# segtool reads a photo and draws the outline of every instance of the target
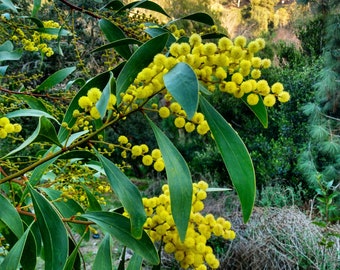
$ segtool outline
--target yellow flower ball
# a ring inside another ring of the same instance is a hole
[[[184,127],[186,122],[184,117],[177,117],[176,119],[175,117],[174,123],[177,128],[182,128]]]
[[[242,59],[244,60],[241,60],[240,64],[240,68],[245,69],[250,69],[251,67],[251,62],[248,60]]]
[[[235,72],[232,76],[231,80],[237,84],[241,84],[243,80],[243,78],[242,74],[237,72],[236,74]]]
[[[231,50],[231,57],[237,60],[238,59],[242,58],[244,54],[244,53],[241,47],[237,46],[233,46]]]
[[[173,243],[169,242],[165,244],[164,247],[164,251],[170,254],[176,251],[176,248]]]
[[[259,68],[261,67],[262,61],[260,57],[253,57],[251,60],[251,62],[253,67],[258,69]]]
[[[254,41],[257,42],[258,45],[261,51],[264,47],[265,49],[265,40],[262,38],[258,38]]]
[[[276,100],[275,96],[273,94],[269,94],[265,96],[263,100],[264,105],[268,107],[272,107],[275,104]]]
[[[189,54],[191,49],[189,44],[187,43],[181,43],[178,48],[178,52],[180,56],[181,55],[185,56]]]
[[[248,93],[252,91],[253,90],[252,85],[252,83],[248,81],[244,81],[244,83],[243,81],[240,87],[241,91],[245,92],[243,93]]]
[[[4,130],[8,133],[13,133],[15,129],[14,130],[14,125],[10,123],[8,125],[7,123],[4,127]]]
[[[169,49],[169,51],[172,56],[177,57],[181,54],[179,54],[180,44],[178,43],[172,43]]]
[[[118,142],[121,144],[127,144],[128,142],[128,138],[126,136],[122,135],[118,137]]]
[[[192,47],[197,46],[201,44],[202,40],[201,36],[198,34],[195,33],[191,35],[189,39],[189,43]]]
[[[249,43],[247,47],[249,51],[249,52],[254,53],[258,52],[260,50],[260,46],[259,46],[258,42],[254,41],[253,41],[249,42]]]
[[[271,87],[271,89],[272,93],[277,94],[279,94],[283,92],[284,88],[282,84],[278,82],[276,83],[274,83]]]
[[[7,132],[2,128],[0,128],[0,139],[3,139],[7,137]]]
[[[143,155],[142,162],[145,166],[151,166],[153,162],[153,159],[151,155],[145,155],[144,157]]]
[[[278,95],[278,100],[283,103],[288,102],[290,100],[290,96],[289,92],[284,91],[282,92]]]
[[[207,43],[203,45],[203,54],[206,55],[211,55],[215,54],[216,50],[217,52],[217,47],[215,43]]]
[[[142,155],[142,147],[138,145],[136,145],[131,148],[131,152],[133,156],[138,156]]]
[[[186,132],[190,133],[194,131],[196,127],[195,126],[192,122],[187,122],[184,127],[186,131]]]
[[[168,118],[170,115],[170,111],[168,107],[161,107],[158,112],[160,117],[164,119],[164,118]]]
[[[257,103],[258,105],[259,100],[259,96],[256,94],[252,93],[248,95],[247,98],[247,103],[252,106],[256,105]]]
[[[230,50],[233,45],[233,43],[230,39],[226,37],[222,37],[218,42],[218,46],[219,50],[224,51]]]
[[[204,122],[204,115],[202,113],[198,112],[196,112],[191,120],[192,120],[193,123],[198,124],[200,124],[203,120]]]
[[[22,126],[21,125],[16,123],[15,125],[14,123],[14,132],[18,133],[21,132],[22,128]]]
[[[234,43],[236,47],[237,46],[244,48],[246,45],[247,41],[246,37],[242,36],[238,36],[234,39]]]
[[[108,110],[113,110],[114,108],[113,106],[116,104],[117,100],[116,96],[114,94],[110,94],[110,95],[107,107]]]
[[[215,72],[215,77],[221,80],[224,80],[227,76],[227,74],[223,67],[218,67]]]
[[[263,59],[261,64],[264,69],[265,67],[265,69],[270,67],[271,65],[271,60],[269,59]]]
[[[91,100],[88,96],[83,96],[79,98],[78,103],[81,108],[87,111],[93,106],[93,102]]]
[[[181,107],[179,103],[175,102],[174,102],[170,104],[170,110],[174,113],[178,113],[181,109]]]
[[[264,96],[268,95],[270,92],[270,88],[267,81],[265,80],[261,80],[257,82],[257,86],[256,87],[259,93]]]
[[[162,157],[161,151],[158,149],[154,149],[151,153],[152,158],[155,160],[156,160]]]
[[[253,69],[251,72],[251,77],[256,80],[257,78],[258,80],[261,76],[261,71],[258,69]]]
[[[207,121],[204,121],[198,125],[197,128],[197,133],[201,135],[204,135],[210,130],[208,125]]]
[[[89,90],[88,89],[87,95],[90,100],[94,103],[96,103],[100,98],[102,94],[102,93],[99,88],[94,87]]]
[[[90,115],[95,119],[100,119],[101,117],[100,113],[96,107],[92,107],[90,110]]]

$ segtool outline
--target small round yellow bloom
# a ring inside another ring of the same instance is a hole
[[[221,80],[224,80],[227,76],[227,74],[223,67],[218,67],[215,72],[215,77]]]
[[[242,74],[237,72],[236,74],[235,72],[232,76],[231,80],[237,84],[241,84],[243,80],[243,78]]]
[[[122,135],[118,137],[118,142],[122,144],[127,144],[128,142],[128,138],[126,136]]]
[[[161,107],[158,112],[160,117],[164,119],[164,118],[168,118],[170,115],[170,111],[168,107]]]
[[[218,43],[218,47],[221,51],[225,51],[230,50],[233,45],[233,43],[230,39],[226,37],[221,37],[223,38],[219,39]]]
[[[175,113],[178,113],[181,109],[181,107],[179,103],[175,102],[174,102],[170,104],[170,110]]]
[[[2,128],[0,128],[0,139],[3,139],[7,137],[7,132]]]
[[[113,106],[116,104],[117,100],[116,96],[114,94],[110,94],[110,95],[107,107],[108,110],[113,110],[114,108]]]
[[[15,125],[14,123],[14,132],[18,133],[22,130],[22,126],[21,125],[16,123]]]
[[[240,88],[244,93],[248,93],[252,91],[253,90],[252,85],[252,83],[248,81],[243,81],[240,87]]]
[[[244,53],[241,47],[237,46],[233,46],[231,50],[231,57],[237,60],[238,59],[242,58],[242,57]]]
[[[145,155],[144,157],[143,155],[142,162],[145,166],[149,166],[152,165],[153,161],[153,159],[151,155]]]
[[[215,43],[207,43],[203,45],[203,54],[206,55],[211,55],[215,54],[216,50],[217,52],[217,47]]]
[[[162,155],[160,150],[158,149],[154,149],[151,153],[152,158],[155,160],[159,159],[159,157],[160,159]]]
[[[90,114],[94,119],[98,119],[101,118],[101,117],[100,113],[96,107],[92,107],[90,110]]]
[[[253,69],[251,72],[251,77],[254,79],[259,79],[261,76],[261,71],[258,69]]]
[[[175,117],[174,123],[177,128],[182,128],[184,127],[186,122],[184,118],[182,117],[177,117],[176,119]]]
[[[88,89],[87,95],[92,102],[95,103],[100,99],[102,93],[99,88],[94,87],[89,90]]]
[[[195,129],[195,125],[193,123],[189,122],[187,122],[184,127],[186,131],[186,132],[190,133],[194,131]]]
[[[202,40],[201,36],[198,34],[195,33],[191,35],[189,39],[189,43],[192,47],[197,46],[201,44]]]
[[[279,94],[283,92],[284,88],[282,84],[278,82],[276,83],[274,83],[271,87],[271,89],[272,93],[277,94]]]
[[[5,131],[8,133],[13,133],[14,131],[14,125],[10,123],[8,125],[7,123],[4,127]]]
[[[81,108],[86,110],[86,111],[90,110],[90,109],[93,105],[93,103],[89,97],[87,96],[83,96],[79,98],[78,103]]]
[[[265,69],[270,67],[271,65],[271,60],[269,59],[263,59],[262,62],[262,67],[265,68]]]
[[[253,57],[251,61],[252,62],[252,66],[255,68],[257,68],[257,69],[261,67],[262,61],[260,57]]]
[[[259,96],[256,94],[252,93],[248,95],[247,98],[247,102],[248,104],[253,106],[257,104],[258,104],[259,100]]]
[[[234,40],[235,47],[236,46],[238,46],[243,48],[245,47],[247,42],[246,37],[242,36],[237,36]]]
[[[281,92],[278,96],[278,100],[283,103],[288,102],[290,100],[290,96],[289,92],[285,91]]]
[[[131,152],[133,156],[138,156],[142,155],[142,147],[138,145],[136,145],[131,148]]]
[[[268,107],[272,107],[275,104],[276,100],[275,96],[273,94],[269,94],[265,96],[263,101],[264,105]]]
[[[160,158],[156,160],[153,166],[156,171],[160,172],[164,170],[165,166],[164,162],[162,158]]]

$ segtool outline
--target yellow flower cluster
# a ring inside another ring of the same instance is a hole
[[[11,121],[6,117],[1,117],[0,120],[0,139],[4,139],[5,138],[11,133],[19,133],[22,129],[21,125],[16,123],[17,124],[13,124],[9,122]]]
[[[101,116],[96,106],[96,104],[99,100],[102,94],[101,90],[95,87],[94,87],[90,89],[89,89],[86,96],[83,96],[79,98],[78,103],[79,107],[85,111],[86,112],[88,112],[93,119],[99,119]],[[107,110],[114,110],[114,106],[116,105],[116,97],[114,94],[110,94],[110,96],[107,107]],[[73,115],[74,117],[78,117],[82,115],[79,111],[80,110],[74,110]]]
[[[165,165],[162,156],[161,151],[157,148],[152,150],[150,154],[149,151],[149,147],[145,144],[131,146],[133,145],[129,142],[127,137],[123,135],[122,135],[118,137],[118,141],[120,145],[124,149],[121,154],[122,158],[127,158],[127,152],[130,152],[133,159],[138,157],[142,157],[142,162],[145,166],[149,166],[153,165],[153,167],[157,172],[161,172],[165,169]]]
[[[196,130],[198,134],[203,135],[205,135],[210,129],[208,124],[203,114],[199,112],[196,112],[192,118],[190,120],[186,118],[186,113],[178,102],[173,102],[168,106],[170,107],[164,106],[160,107],[158,111],[160,117],[163,118],[167,118],[172,114],[176,116],[174,120],[174,125],[178,128],[184,128],[186,132],[190,133]],[[170,100],[172,98],[167,95]]]
[[[185,241],[181,242],[171,213],[170,200],[170,194],[168,184],[162,187],[163,192],[159,197],[147,198],[143,198],[143,203],[147,215],[147,219],[144,228],[150,237],[154,242],[161,241],[164,245],[164,251],[170,254],[174,254],[174,258],[178,261],[183,269],[191,268],[199,270],[204,270],[208,268],[217,269],[219,266],[219,262],[213,252],[213,248],[206,244],[213,234],[218,237],[222,237],[227,240],[231,240],[235,238],[235,232],[231,230],[231,223],[220,216],[216,220],[212,214],[203,215],[199,212],[204,209],[203,201],[207,196],[208,183],[202,181],[193,184],[193,193],[191,214]],[[126,217],[129,214],[125,213]]]
[[[23,49],[29,51],[39,51],[41,52],[48,57],[52,56],[54,53],[53,49],[47,45],[48,44],[41,41],[43,40],[50,41],[58,38],[58,35],[55,35],[46,33],[42,33],[35,31],[34,32],[30,38],[26,36],[26,35],[22,29],[18,28],[17,28],[15,32],[17,32],[12,37],[13,42],[14,41],[20,41],[23,45]],[[60,28],[60,27],[59,23],[58,23],[51,20],[47,21],[42,21],[44,28]]]

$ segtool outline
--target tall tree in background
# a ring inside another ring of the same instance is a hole
[[[315,10],[324,18],[324,35],[320,41],[323,47],[322,60],[324,66],[317,75],[319,81],[314,85],[315,91],[315,101],[304,106],[304,113],[309,117],[310,127],[310,140],[305,150],[301,155],[300,162],[300,168],[305,175],[307,181],[317,192],[321,203],[319,208],[326,219],[338,219],[340,214],[340,202],[334,198],[339,198],[340,182],[340,112],[339,104],[340,98],[340,3],[336,0],[322,0],[318,2]]]

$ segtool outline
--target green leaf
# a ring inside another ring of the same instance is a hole
[[[38,92],[39,92],[51,89],[53,87],[64,80],[64,79],[77,69],[75,68],[77,67],[69,67],[59,70],[51,75],[37,87],[36,87],[35,91]]]
[[[141,8],[153,11],[155,11],[168,17],[170,17],[164,10],[161,6],[154,2],[146,0],[141,0],[143,1],[138,1],[132,2],[126,5],[116,12],[118,13],[125,10],[130,9],[137,8]]]
[[[40,238],[36,239],[35,235],[33,231],[37,227],[37,223],[35,223],[33,219],[32,220],[29,226],[30,228],[30,231],[27,237],[25,245],[23,252],[24,256],[22,256],[20,261],[22,269],[23,270],[35,270],[36,268],[38,254],[37,241],[41,240]],[[25,226],[27,230],[27,226]]]
[[[36,129],[31,136],[24,141],[20,146],[13,150],[2,158],[8,157],[9,156],[20,151],[25,148],[29,145],[34,142],[48,142],[59,146],[62,147],[62,146],[58,139],[57,134],[54,127],[50,121],[44,116],[43,116],[39,118],[39,122],[37,127]]]
[[[142,269],[143,258],[137,254],[133,254],[133,255],[129,261],[129,263],[127,269],[128,270],[135,270]]]
[[[163,79],[166,87],[171,94],[182,107],[187,115],[188,119],[192,118],[197,110],[198,104],[198,98],[199,86],[197,78],[195,73],[189,65],[185,63],[181,62],[173,67],[168,73],[164,75]]]
[[[0,51],[0,61],[15,61],[20,59],[22,55],[22,51],[18,50],[14,50],[16,51]]]
[[[87,196],[89,205],[87,209],[89,211],[101,211],[102,209],[101,205],[99,203],[95,197],[88,188],[84,185],[82,185],[83,190],[84,189]]]
[[[207,14],[202,12],[198,12],[198,13],[191,14],[174,20],[168,23],[169,24],[170,24],[176,21],[181,20],[190,20],[209,25],[214,25],[215,23],[213,19],[210,15]]]
[[[1,1],[5,7],[15,12],[17,12],[17,8],[16,7],[12,2],[13,1],[7,0],[1,0]]]
[[[110,2],[102,7],[101,9],[105,9],[106,8],[114,10],[118,10],[124,6],[124,5],[121,1],[117,0],[114,0]]]
[[[105,231],[109,233],[124,245],[131,249],[137,254],[143,257],[145,260],[154,265],[159,263],[159,259],[157,251],[151,240],[144,230],[142,231],[142,235],[140,239],[136,239],[135,237],[131,235],[130,229],[131,227],[130,221],[131,220],[120,214],[112,212],[92,212],[81,215],[84,217],[94,222]]]
[[[256,105],[249,105],[246,100],[249,94],[242,96],[242,101],[246,104],[259,120],[262,125],[266,128],[268,127],[268,115],[267,110],[264,104],[263,105],[263,100],[260,96],[259,101]]]
[[[68,152],[67,152],[59,156],[58,159],[65,159],[67,160],[76,158],[83,159],[91,159],[95,158],[95,155],[89,151],[83,150],[73,150]]]
[[[140,238],[142,236],[143,228],[146,219],[146,215],[142,201],[141,194],[137,188],[130,180],[114,163],[97,152],[97,156],[103,167],[109,182],[113,190],[119,199],[125,209],[128,213],[130,217],[131,221],[131,231],[132,235],[136,238]]]
[[[118,40],[104,45],[97,48],[90,52],[92,52],[92,53],[109,49],[114,48],[121,46],[135,44],[139,45],[139,46],[143,44],[142,42],[133,38],[125,38]]]
[[[166,43],[168,39],[168,34],[166,33],[153,38],[145,43],[137,50],[134,53],[124,66],[117,79],[117,90],[116,95],[118,105],[120,102],[120,94],[126,91],[129,86],[134,80],[140,71],[144,68],[149,65],[152,61],[155,55],[163,50]]]
[[[0,192],[0,203],[1,207],[0,216],[0,220],[14,233],[17,238],[19,238],[23,235],[24,231],[23,225],[20,217],[17,211],[7,198],[5,198]]]
[[[190,171],[186,162],[180,153],[167,136],[148,118],[147,118],[152,128],[161,151],[163,160],[164,160],[166,173],[170,192],[171,210],[181,241],[185,240],[186,233],[188,226],[192,204],[192,180]]]
[[[171,44],[172,44],[177,41],[176,40],[176,39],[168,29],[162,27],[157,25],[153,25],[144,30],[144,32],[145,32],[153,38],[160,35],[165,34],[165,33],[169,35],[167,42],[165,46],[167,47],[165,48],[170,48]]]
[[[114,42],[120,40],[125,39],[126,37],[125,33],[116,25],[110,21],[105,19],[101,19],[100,18],[99,23],[100,28],[105,35],[108,41],[110,42]],[[128,45],[124,45],[126,46],[120,46],[115,48],[119,55],[126,59],[129,59],[132,54],[132,53]]]
[[[55,121],[59,124],[58,120],[48,113],[44,111],[42,111],[38,109],[20,109],[22,110],[17,110],[6,114],[6,117],[10,118],[21,117],[45,117],[51,119]]]
[[[27,95],[15,95],[15,97],[25,102],[30,108],[38,111],[42,111],[47,113],[48,111],[43,102],[39,99],[33,96]],[[50,116],[57,121],[53,116],[49,115]]]
[[[83,240],[88,234],[88,232],[86,232],[82,235],[81,239],[77,240],[77,245],[74,244],[73,240],[70,240],[70,248],[72,248],[72,252],[68,257],[65,265],[63,269],[64,270],[79,270],[81,269],[80,260],[79,247],[80,249]]]
[[[110,73],[110,78],[107,84],[103,90],[100,98],[96,104],[96,107],[100,114],[102,119],[105,117],[107,109],[107,107],[110,97],[112,85],[113,87],[115,83],[115,80],[112,73]]]
[[[4,66],[0,66],[0,76],[4,76],[6,73],[8,66],[8,65]]]
[[[205,117],[208,122],[210,129],[230,176],[232,182],[238,194],[241,203],[244,223],[248,221],[250,217],[254,205],[256,192],[255,173],[251,158],[242,140],[237,133],[231,126],[215,109],[203,96],[200,96],[200,106]]]
[[[0,51],[13,51],[14,47],[12,42],[8,40],[6,41],[2,44],[0,46]]]
[[[62,122],[66,122],[69,126],[73,126],[77,119],[73,117],[73,111],[76,109],[81,110],[81,109],[78,104],[78,101],[81,96],[85,96],[87,95],[87,91],[93,87],[98,87],[96,88],[102,89],[106,86],[110,78],[110,71],[99,74],[95,77],[91,79],[80,89],[72,100],[65,114],[64,118]],[[58,136],[60,141],[65,141],[69,135],[69,131],[65,128],[61,126],[59,130]]]
[[[32,17],[35,17],[41,6],[41,0],[34,0],[33,3]]]
[[[11,249],[9,253],[6,256],[3,262],[1,263],[0,268],[4,270],[12,270],[17,269],[19,268],[20,260],[22,256],[26,241],[28,234],[30,230],[29,226],[25,232]]]
[[[102,240],[96,255],[95,260],[92,267],[93,269],[108,270],[112,270],[113,268],[112,258],[111,254],[112,254],[111,250],[112,242],[110,234],[106,234],[103,240]]]
[[[69,81],[66,85],[65,90],[69,90],[74,84],[81,86],[79,87],[85,86],[83,85],[87,82],[82,78],[77,78],[77,79]]]
[[[54,270],[58,270],[63,268],[66,262],[68,254],[68,241],[67,232],[64,225],[59,216],[48,200],[35,190],[29,185],[28,187],[31,195],[35,213],[36,217],[40,230],[44,247],[45,269]]]
[[[68,199],[65,201],[61,199],[62,197],[62,193],[61,191],[48,188],[41,188],[42,191],[47,194],[47,195],[51,200],[52,201],[54,206],[56,207],[63,217],[68,218],[72,218],[70,217],[75,216],[79,213],[84,213],[84,211],[80,205],[74,200],[72,199]],[[80,224],[74,223],[70,223],[69,226],[73,228],[77,233],[81,235],[85,232],[86,228],[86,226]]]
[[[49,166],[55,162],[58,158],[59,157],[55,157],[55,158],[49,160],[35,168],[32,173],[29,179],[29,183],[33,186],[37,185],[41,181],[42,177]]]

